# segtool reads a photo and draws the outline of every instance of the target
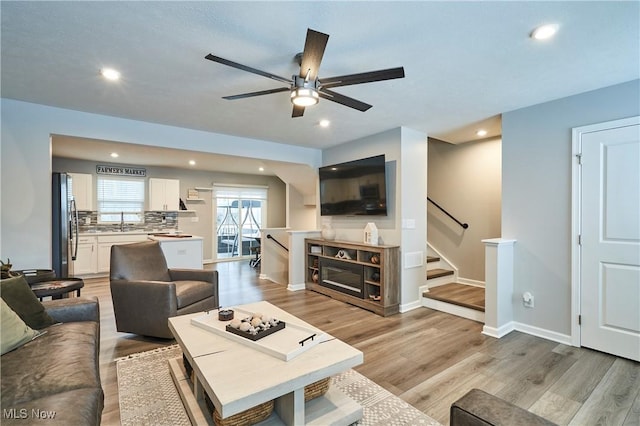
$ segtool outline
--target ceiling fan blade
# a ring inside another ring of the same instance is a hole
[[[308,29],[300,69],[300,77],[304,78],[307,77],[307,73],[309,73],[308,77],[310,81],[314,81],[317,77],[324,52],[328,41],[329,35],[310,29]]]
[[[321,86],[325,88],[337,87],[357,84],[373,82],[393,79],[404,78],[405,76],[403,67],[398,67],[389,69],[353,74],[320,79]]]
[[[219,57],[212,54],[208,54],[205,58],[206,59],[225,65],[245,71],[256,74],[278,81],[291,85],[292,81],[289,79],[282,77],[241,64]]]
[[[349,97],[348,97],[332,91],[321,88],[318,92],[320,97],[358,110],[363,112],[366,111],[373,106]]]
[[[269,94],[282,92],[286,91],[290,91],[290,88],[286,87],[281,88],[260,91],[252,92],[241,94],[228,96],[224,96],[223,99],[229,100],[233,100],[246,98],[251,97],[265,95]]]
[[[293,105],[292,116],[292,118],[299,117],[303,116],[305,109],[305,107],[303,106]]]

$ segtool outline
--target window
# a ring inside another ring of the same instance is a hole
[[[143,179],[137,179],[117,177],[98,176],[97,181],[97,195],[98,223],[111,223],[115,222],[119,223],[123,218],[126,223],[140,223],[144,222],[145,183]]]

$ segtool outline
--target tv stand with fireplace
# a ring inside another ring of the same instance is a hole
[[[393,315],[399,312],[400,285],[399,266],[400,262],[399,253],[399,246],[381,245],[372,245],[341,241],[331,241],[320,239],[305,239],[306,288],[344,302],[349,303],[383,316]]]

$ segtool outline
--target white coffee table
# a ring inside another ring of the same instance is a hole
[[[193,325],[191,320],[202,313],[169,318],[169,327],[194,370],[193,392],[184,382],[184,374],[180,375],[178,361],[171,362],[172,373],[191,419],[194,424],[211,423],[211,414],[201,412],[205,393],[209,396],[221,417],[226,418],[268,401],[275,400],[275,412],[265,424],[301,425],[306,424],[329,425],[345,425],[353,423],[362,418],[362,408],[337,388],[331,386],[325,395],[304,403],[304,387],[325,378],[338,374],[364,362],[362,352],[339,340],[327,335],[327,341],[319,344],[288,361],[283,360],[231,339]],[[289,323],[312,328],[309,324],[265,301],[236,307],[249,312],[259,312]]]

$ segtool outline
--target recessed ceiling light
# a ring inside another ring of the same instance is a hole
[[[487,131],[483,129],[479,129],[476,133],[477,136],[482,137],[487,135]]]
[[[320,120],[319,124],[321,127],[325,127],[325,128],[329,126],[330,125],[330,121],[326,119],[322,119],[324,120]]]
[[[259,170],[261,172],[265,171],[264,170],[264,167],[259,167],[258,171]]]
[[[194,166],[196,163],[194,160],[189,160],[189,165]]]
[[[109,155],[113,158],[118,158],[119,156],[119,154],[115,152],[113,152]]]
[[[118,80],[120,77],[120,72],[114,69],[110,68],[104,68],[100,70],[100,74],[105,78],[109,80],[114,81]]]
[[[546,40],[552,38],[556,33],[558,29],[558,24],[546,24],[536,28],[531,32],[530,37],[536,40]]]

